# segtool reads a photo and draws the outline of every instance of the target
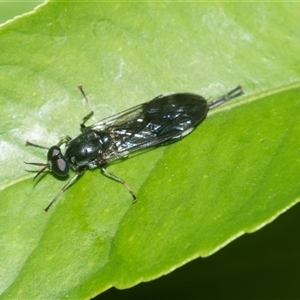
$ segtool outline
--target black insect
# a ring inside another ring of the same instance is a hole
[[[93,111],[84,117],[81,125],[81,134],[73,139],[67,136],[62,139],[55,145],[49,148],[28,142],[26,144],[48,150],[47,163],[25,163],[44,167],[37,174],[34,179],[47,169],[51,172],[58,176],[64,177],[68,175],[70,168],[74,170],[76,174],[67,183],[44,210],[45,214],[53,204],[62,194],[65,190],[69,187],[88,169],[93,169],[99,167],[105,175],[123,184],[131,194],[134,202],[138,199],[124,180],[107,171],[106,165],[113,160],[126,157],[133,152],[150,147],[165,145],[178,141],[191,132],[204,120],[209,110],[243,94],[242,87],[238,87],[214,100],[207,102],[202,96],[189,93],[179,93],[167,95],[161,95],[148,102],[133,107],[129,109],[105,119],[90,126],[85,126],[85,122],[93,115]],[[79,88],[87,102],[89,103],[81,85]],[[65,151],[63,155],[60,146],[65,144]]]

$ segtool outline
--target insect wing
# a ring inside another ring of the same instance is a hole
[[[207,101],[199,95],[183,93],[163,96],[159,96],[148,102],[136,106],[125,111],[105,119],[89,127],[94,130],[105,130],[113,133],[115,142],[119,153],[127,151],[131,152],[157,145],[165,145],[177,141],[193,130],[195,126],[201,122],[206,116],[208,109]]]
[[[143,110],[142,108],[144,104],[139,104],[124,111],[111,116],[104,119],[92,125],[87,127],[88,129],[97,130],[113,130],[111,129],[115,127],[113,126],[120,126],[121,124],[125,124],[129,122],[131,120],[135,119],[141,114]]]

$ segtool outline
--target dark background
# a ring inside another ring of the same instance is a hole
[[[150,282],[142,283],[127,290],[119,290],[112,288],[93,299],[169,299],[300,299],[300,236],[299,232],[300,224],[300,205],[298,204],[271,223],[253,234],[247,234],[234,241],[210,257],[197,259],[165,276]]]

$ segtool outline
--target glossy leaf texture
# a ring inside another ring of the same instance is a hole
[[[300,99],[298,51],[299,47],[299,4],[269,3],[153,3],[108,2],[86,3],[49,1],[35,11],[0,27],[0,103],[1,107],[0,242],[1,290],[2,298],[90,298],[113,286],[124,288],[159,277],[196,258],[210,255],[246,232],[253,232],[267,224],[299,201],[299,147]],[[64,135],[75,136],[79,133],[79,123],[89,110],[75,86],[82,83],[95,111],[93,122],[167,92],[193,92],[212,99],[239,85],[243,86],[246,95],[211,112],[206,120],[191,134],[178,143],[144,152],[131,158],[118,161],[108,167],[109,171],[124,179],[137,194],[139,201],[132,206],[130,195],[123,186],[100,174],[99,170],[89,171],[72,186],[45,216],[41,212],[66,182],[47,174],[32,182],[33,173],[25,172],[23,161],[45,162],[46,151],[24,146],[25,140],[51,147]]]

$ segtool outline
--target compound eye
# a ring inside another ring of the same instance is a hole
[[[50,170],[55,174],[62,177],[67,175],[69,171],[69,166],[68,164],[64,158],[62,152],[61,154],[61,149],[57,146],[52,146],[49,150],[47,155],[49,164],[50,166]]]

